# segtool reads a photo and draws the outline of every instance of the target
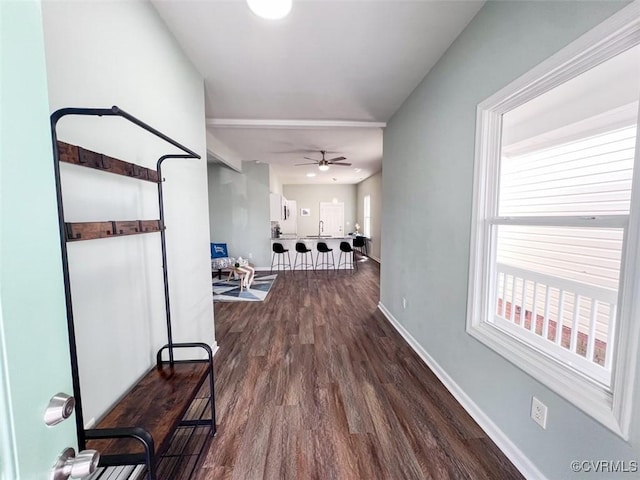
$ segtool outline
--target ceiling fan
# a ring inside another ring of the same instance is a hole
[[[315,163],[309,163],[297,164],[294,166],[311,165],[318,165],[319,170],[324,171],[329,170],[329,165],[346,166],[351,166],[351,163],[337,163],[347,159],[343,156],[330,159],[325,159],[326,150],[319,150],[322,155],[322,159],[318,160],[308,157],[303,157],[306,159],[311,160]]]

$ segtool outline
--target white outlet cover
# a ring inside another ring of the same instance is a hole
[[[544,429],[546,429],[547,417],[547,406],[543,404],[540,400],[535,397],[532,397],[531,414],[531,418],[539,425]]]

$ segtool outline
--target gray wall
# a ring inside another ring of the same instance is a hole
[[[497,427],[550,479],[586,478],[611,478],[611,474],[573,474],[570,469],[571,460],[638,460],[640,456],[638,441],[639,422],[636,410],[632,431],[632,443],[627,443],[465,333],[476,105],[483,100],[554,53],[622,7],[619,2],[488,2],[390,121],[384,135],[383,209],[381,302]],[[537,396],[549,407],[548,430],[542,430],[529,417],[531,395]],[[407,308],[402,310],[402,296],[407,297]]]
[[[240,256],[251,259],[256,268],[270,268],[270,223],[269,200],[269,168],[267,164],[257,164],[253,162],[242,162],[242,172],[240,173],[220,164],[208,164],[208,173],[210,230],[211,242],[227,243],[230,255],[235,257]]]
[[[360,232],[363,232],[364,226],[364,198],[367,194],[371,196],[371,235],[368,247],[368,255],[380,262],[381,244],[381,235],[382,193],[382,171],[368,178],[357,185],[357,221],[361,227]]]
[[[319,206],[320,202],[332,202],[334,198],[339,202],[344,203],[345,219],[344,232],[348,233],[352,232],[356,221],[356,185],[283,185],[283,196],[289,200],[296,200],[298,212],[297,210],[298,236],[314,235],[318,235],[319,211]],[[308,217],[300,217],[300,208],[311,208],[311,215]]]

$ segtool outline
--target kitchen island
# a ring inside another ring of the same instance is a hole
[[[353,246],[353,236],[347,236],[338,237],[328,236],[316,236],[298,237],[294,235],[283,235],[279,238],[270,239],[272,244],[277,242],[282,244],[285,249],[288,249],[291,257],[291,267],[294,267],[296,251],[295,246],[297,242],[303,242],[312,253],[314,266],[315,265],[317,254],[317,242],[323,242],[327,244],[328,248],[333,249],[333,254],[335,258],[335,265],[337,269],[340,253],[340,243],[345,241]],[[350,269],[354,267],[349,262],[345,268],[344,264],[341,268]],[[299,258],[298,264],[295,268],[299,270],[303,269]],[[342,261],[345,261],[345,254],[342,254]],[[326,266],[322,266],[318,269],[326,269]],[[331,256],[330,252],[329,257]]]

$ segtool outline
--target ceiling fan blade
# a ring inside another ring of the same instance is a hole
[[[346,160],[346,157],[342,156],[334,158],[327,160],[330,162],[334,162],[339,161]]]
[[[316,162],[318,162],[320,161],[309,157],[302,157],[305,159],[312,160]]]
[[[295,164],[294,166],[312,165],[317,165],[317,163],[305,163],[301,164]]]
[[[331,165],[340,166],[350,166],[353,164],[349,163],[335,163],[330,161],[326,162]]]

